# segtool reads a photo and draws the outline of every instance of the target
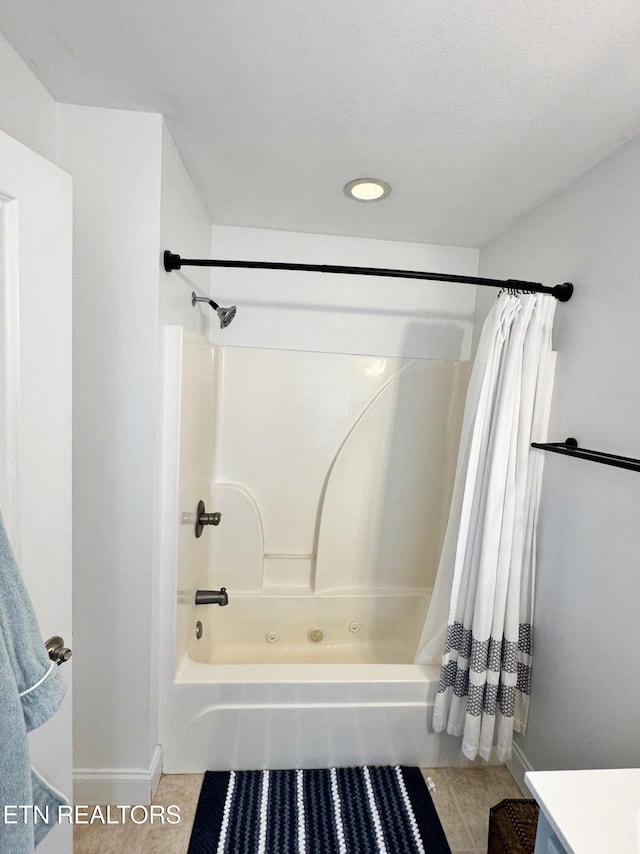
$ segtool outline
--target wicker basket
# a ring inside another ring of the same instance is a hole
[[[488,854],[533,854],[535,846],[535,841],[538,818],[538,805],[534,799],[506,799],[490,809],[490,814],[488,840]]]

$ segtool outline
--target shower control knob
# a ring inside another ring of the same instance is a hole
[[[198,504],[196,513],[195,534],[196,538],[199,538],[202,534],[204,526],[211,525],[216,526],[220,524],[221,518],[221,513],[219,512],[207,513],[206,510],[204,501],[200,500]]]

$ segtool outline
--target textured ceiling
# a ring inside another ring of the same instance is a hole
[[[509,227],[519,217],[640,131],[640,3],[636,0],[397,0],[393,3],[371,0],[134,0],[1,0],[0,30],[58,101],[162,112],[215,224],[248,226],[478,247]],[[362,176],[380,176],[393,186],[390,198],[369,206],[346,199],[341,190],[347,180]]]

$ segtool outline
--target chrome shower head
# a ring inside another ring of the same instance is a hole
[[[192,292],[192,305],[195,306],[197,302],[207,302],[216,312],[220,320],[220,328],[222,329],[227,327],[231,323],[235,316],[237,309],[236,305],[229,307],[221,307],[211,299],[197,296],[195,292]]]
[[[225,328],[231,323],[235,316],[237,309],[236,305],[229,307],[225,308],[217,306],[216,311],[220,320],[220,328]]]

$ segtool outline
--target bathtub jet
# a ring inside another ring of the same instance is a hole
[[[235,316],[237,310],[237,306],[226,307],[222,307],[212,300],[206,297],[198,297],[195,292],[192,292],[192,305],[195,306],[197,302],[206,302],[217,312],[220,322],[220,328],[222,329],[227,327],[231,323]]]

